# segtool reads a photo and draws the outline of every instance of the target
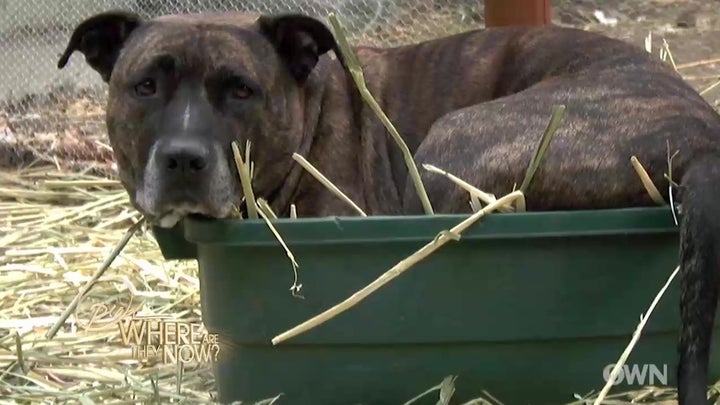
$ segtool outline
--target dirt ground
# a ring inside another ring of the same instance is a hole
[[[684,67],[679,70],[690,84],[700,92],[720,79],[720,19],[720,0],[553,0],[553,19],[556,24],[573,26],[603,33],[643,47],[649,32],[653,34],[653,51],[657,54],[664,38],[667,42],[674,60],[678,66],[700,61],[716,60],[716,63],[709,63],[694,67]],[[706,99],[716,106],[720,100],[720,88],[706,93]],[[603,12],[605,18],[618,20],[615,25],[602,24],[594,14],[598,10]]]

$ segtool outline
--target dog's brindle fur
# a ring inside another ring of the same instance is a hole
[[[639,48],[600,35],[577,30],[547,27],[479,30],[418,44],[388,49],[356,47],[370,89],[407,142],[418,163],[432,163],[487,191],[501,196],[519,184],[555,103],[568,106],[564,120],[526,197],[529,210],[592,209],[653,205],[628,160],[636,154],[658,186],[665,184],[667,147],[679,151],[672,171],[680,186],[674,198],[681,204],[681,318],[679,379],[680,405],[705,404],[710,337],[716,308],[720,251],[720,188],[720,117],[671,68]],[[77,27],[58,66],[63,67],[75,50],[109,83],[107,124],[122,182],[136,207],[151,218],[170,213],[174,220],[190,213],[224,218],[241,196],[229,143],[250,140],[257,174],[253,181],[256,195],[268,199],[277,213],[286,215],[292,202],[302,217],[356,214],[291,160],[293,151],[305,156],[370,215],[422,213],[421,207],[398,148],[360,97],[340,60],[329,55],[338,48],[330,31],[319,21],[300,15],[266,16],[223,14],[168,16],[147,22],[127,12],[108,12],[89,18]],[[468,212],[467,194],[443,177],[425,172],[422,177],[437,213]]]

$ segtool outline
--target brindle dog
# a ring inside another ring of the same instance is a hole
[[[370,89],[407,142],[417,162],[434,164],[489,192],[502,196],[520,182],[554,104],[566,104],[566,115],[527,194],[528,210],[569,210],[645,206],[653,204],[630,164],[630,156],[637,155],[657,185],[665,185],[667,147],[679,151],[672,170],[679,185],[674,199],[681,204],[681,318],[679,381],[680,405],[705,404],[709,347],[718,294],[720,255],[720,116],[666,64],[639,48],[594,33],[556,27],[478,30],[407,46],[386,49],[355,47]],[[274,211],[285,216],[293,202],[301,216],[356,215],[292,160],[293,151],[306,157],[370,215],[422,213],[421,206],[399,151],[377,118],[359,96],[343,64],[332,34],[322,22],[308,16],[235,14],[173,15],[146,21],[130,12],[112,11],[90,17],[77,26],[59,63],[60,69],[77,50],[108,84],[107,127],[123,184],[137,210],[169,227],[188,213],[218,218],[226,217],[242,195],[232,159],[231,140],[251,141],[256,168],[255,194],[269,200]],[[423,180],[437,213],[469,212],[467,194],[441,176],[424,172]]]

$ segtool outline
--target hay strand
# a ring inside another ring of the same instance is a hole
[[[262,209],[271,219],[275,219],[279,218],[277,216],[268,203],[263,199],[258,197],[257,202],[258,207]]]
[[[713,58],[696,61],[683,64],[677,65],[677,69],[680,70],[685,69],[702,66],[710,64],[720,63],[720,57],[716,58]]]
[[[525,177],[519,189],[523,194],[526,194],[533,179],[546,153],[551,141],[555,135],[560,125],[566,109],[565,105],[554,105],[551,116],[538,144],[537,148],[528,166]]]
[[[258,200],[259,203],[257,207],[260,215],[266,224],[283,248],[292,265],[294,280],[292,285],[289,290],[294,297],[301,298],[305,298],[300,294],[299,293],[303,285],[298,283],[298,270],[299,266],[293,254],[277,230],[269,219],[273,214],[271,214],[270,207],[262,200]]]
[[[664,62],[666,58],[669,58],[671,66],[672,66],[675,71],[678,71],[678,68],[676,64],[668,43],[667,42],[665,38],[663,38],[663,48],[661,48],[661,58]]]
[[[702,96],[703,96],[713,90],[719,86],[720,86],[720,80],[718,80],[712,84],[698,93]]]
[[[469,204],[471,208],[472,212],[477,212],[482,209],[482,205],[480,201],[476,196],[472,195],[470,195]]]
[[[353,307],[380,288],[401,275],[414,265],[427,257],[468,228],[487,214],[495,211],[500,207],[513,202],[522,195],[522,191],[516,191],[497,200],[461,222],[427,244],[410,256],[401,261],[364,288],[354,293],[351,297],[320,314],[287,331],[280,334],[272,339],[272,344],[276,345],[282,342],[318,326],[326,322]]]
[[[423,168],[428,171],[437,174],[443,175],[458,186],[468,192],[471,197],[471,201],[474,199],[480,200],[486,204],[491,204],[497,200],[494,195],[482,191],[456,176],[431,164],[422,164]],[[514,211],[512,207],[503,206],[498,210],[502,212],[510,212]]]
[[[324,175],[302,156],[297,153],[293,153],[293,159],[297,162],[316,179],[336,196],[349,205],[363,217],[367,217],[366,213]]]
[[[338,19],[334,13],[330,13],[328,18],[332,26],[343,58],[354,81],[362,97],[372,110],[376,114],[400,148],[411,178],[418,194],[425,212],[428,216],[434,214],[432,206],[411,153],[406,144],[390,120],[377,102],[368,88],[364,80],[364,75],[359,61],[349,45],[345,32]]]
[[[599,405],[604,399],[610,389],[613,385],[621,370],[626,361],[640,337],[641,333],[652,313],[656,305],[659,301],[680,269],[679,265],[672,273],[664,285],[653,300],[646,313],[641,315],[639,324],[634,332],[630,342],[614,366],[605,385],[593,403],[593,405]]]
[[[664,175],[668,182],[668,194],[670,202],[669,202],[674,222],[677,227],[678,225],[678,220],[676,212],[676,208],[674,198],[674,187],[680,187],[673,180],[672,176],[673,166],[673,161],[675,157],[679,154],[679,150],[676,150],[672,155],[670,152],[670,147],[669,140],[666,140],[667,152],[667,161],[668,171]]]
[[[455,382],[458,376],[448,376],[444,378],[442,382],[407,401],[402,405],[411,405],[416,403],[421,399],[431,394],[436,391],[439,391],[440,395],[439,394],[440,398],[436,405],[448,405],[450,400],[455,392]]]
[[[234,158],[244,194],[247,213],[249,219],[258,219],[257,207],[251,180],[250,170],[247,163],[244,161],[236,141],[232,141],[232,147]]]
[[[46,336],[48,339],[52,339],[71,314],[74,312],[81,299],[86,295],[119,255],[131,238],[141,227],[145,221],[144,217],[131,226],[109,255],[101,265],[96,272],[79,293],[75,297],[71,303],[62,314],[56,323],[48,332]]]
[[[667,204],[661,195],[659,191],[652,181],[650,177],[645,169],[636,156],[632,156],[630,160],[643,185],[651,198],[656,204],[661,205],[665,205]]]

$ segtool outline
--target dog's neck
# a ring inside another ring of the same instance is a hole
[[[403,197],[408,177],[408,171],[400,149],[375,113],[361,96],[353,79],[336,58],[324,55],[304,88],[304,129],[303,140],[298,151],[369,215],[390,215],[403,213]],[[489,80],[500,72],[504,54],[500,51],[489,55],[487,60],[472,71],[460,69],[461,60],[456,64],[443,64],[448,71],[433,69],[433,60],[440,58],[460,58],[463,49],[446,50],[453,40],[444,38],[419,45],[420,50],[410,51],[413,45],[389,49],[361,47],[355,49],[361,63],[366,84],[374,98],[394,125],[412,154],[424,140],[433,122],[447,112],[494,98],[498,94],[497,81]],[[294,165],[273,199],[273,208],[282,213],[288,212],[290,204],[297,204],[299,215],[325,216],[330,215],[357,215],[356,211],[336,197],[298,165]],[[463,86],[470,91],[457,92],[458,86]],[[465,42],[464,47],[480,46]]]
[[[359,157],[356,152],[360,147],[360,137],[356,117],[348,112],[354,112],[351,80],[337,59],[324,55],[304,85],[302,91],[302,128],[301,140],[296,152],[303,157],[360,206],[364,207],[364,196],[360,187],[361,179],[358,174]],[[357,215],[355,211],[349,210],[347,205],[329,192],[319,181],[314,178],[299,164],[293,164],[285,175],[284,180],[272,193],[271,204],[277,214],[287,216],[292,204],[296,204],[298,216]]]

